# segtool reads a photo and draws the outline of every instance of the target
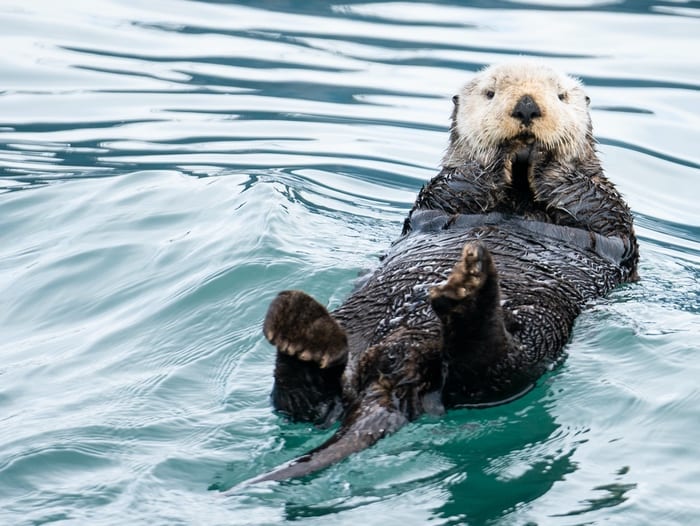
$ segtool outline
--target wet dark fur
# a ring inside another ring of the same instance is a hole
[[[517,138],[501,146],[501,154],[493,166],[482,166],[468,160],[459,166],[446,168],[421,190],[399,237],[375,273],[332,314],[303,292],[289,291],[280,294],[270,306],[264,328],[267,338],[278,347],[273,400],[275,407],[293,420],[328,425],[340,418],[340,428],[329,441],[286,466],[259,477],[254,481],[281,479],[309,474],[366,447],[424,413],[441,413],[445,408],[499,403],[523,394],[560,356],[575,319],[587,302],[603,295],[622,282],[636,280],[637,248],[630,211],[600,168],[592,137],[588,156],[561,164],[552,153],[537,152],[537,145]]]

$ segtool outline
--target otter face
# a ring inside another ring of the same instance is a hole
[[[451,143],[445,159],[445,164],[454,166],[473,159],[486,167],[503,156],[514,160],[526,160],[536,153],[540,155],[549,152],[561,163],[587,155],[593,147],[593,141],[588,105],[589,101],[579,81],[535,62],[517,62],[488,67],[480,72],[453,98],[455,105],[453,116]]]

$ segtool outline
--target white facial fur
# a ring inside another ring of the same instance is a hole
[[[557,159],[562,162],[581,157],[591,151],[593,143],[587,97],[580,82],[572,77],[561,74],[538,62],[523,61],[492,66],[481,71],[459,92],[453,130],[452,142],[445,158],[445,164],[453,166],[473,159],[485,166],[491,164],[503,150],[502,146],[527,131],[531,133],[542,150],[554,152]],[[516,104],[525,95],[529,95],[539,107],[542,115],[534,119],[527,129],[520,120],[511,115]]]

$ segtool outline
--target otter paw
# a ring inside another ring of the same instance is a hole
[[[299,291],[283,291],[270,303],[263,327],[264,336],[281,352],[304,361],[317,363],[322,369],[339,364],[345,360],[347,355],[347,338],[345,332],[322,305],[306,293]]]
[[[434,287],[430,290],[430,298],[433,309],[440,315],[444,314],[473,297],[485,284],[493,268],[491,256],[487,249],[480,242],[471,242],[464,245],[461,259],[453,269],[445,284]]]

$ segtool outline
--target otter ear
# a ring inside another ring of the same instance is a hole
[[[454,124],[456,121],[457,114],[459,109],[459,95],[454,95],[452,98],[453,105],[453,109],[451,115],[451,120]]]

